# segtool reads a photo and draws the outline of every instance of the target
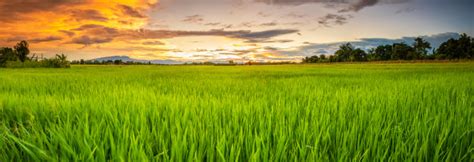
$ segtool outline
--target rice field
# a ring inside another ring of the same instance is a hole
[[[0,161],[470,161],[474,161],[474,62],[456,63],[374,64],[288,65],[256,66],[74,66],[69,69],[0,69]]]

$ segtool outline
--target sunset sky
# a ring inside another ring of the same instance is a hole
[[[458,32],[474,36],[474,1],[470,0],[161,0],[157,1],[135,0],[0,0],[0,47],[10,47],[21,40],[29,40],[32,53],[48,57],[58,53],[67,54],[70,60],[87,59],[110,56],[128,56],[135,59],[146,60],[205,61],[297,61],[306,56],[321,54],[332,54],[342,42],[351,42],[358,47],[366,49],[382,44],[403,41],[409,43],[413,37],[422,36],[435,46],[451,37],[458,37]]]

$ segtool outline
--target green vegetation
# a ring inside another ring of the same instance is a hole
[[[0,67],[17,68],[42,68],[40,67],[47,68],[70,68],[70,63],[67,58],[64,54],[59,55],[58,53],[54,58],[46,58],[39,60],[37,56],[32,55],[34,56],[28,57],[29,53],[30,55],[29,44],[25,41],[21,41],[15,45],[13,49],[6,47],[0,48]]]
[[[474,62],[457,63],[403,64],[364,64],[233,66],[76,66],[69,69],[0,69],[0,161],[148,161],[346,161],[474,161]]]
[[[403,42],[399,43],[394,43],[391,45],[381,45],[371,49],[367,52],[359,48],[355,48],[349,43],[341,45],[334,55],[327,57],[324,55],[317,55],[303,58],[301,62],[306,63],[335,62],[353,62],[376,61],[401,60],[445,60],[474,59],[474,38],[472,38],[466,34],[461,34],[459,39],[454,39],[452,38],[441,44],[438,49],[433,49],[432,53],[428,55],[428,49],[432,48],[429,42],[426,41],[420,37],[415,38],[413,45],[411,46]]]

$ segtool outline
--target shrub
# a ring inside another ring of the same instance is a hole
[[[39,68],[44,67],[42,63],[43,62],[33,61],[26,60],[25,62],[17,61],[8,61],[5,63],[5,67],[10,68]]]
[[[7,61],[5,65],[5,67],[10,68],[68,68],[70,67],[70,63],[71,62],[67,61],[67,57],[63,54],[59,55],[57,55],[53,58],[41,60],[42,61],[30,60],[26,60],[25,62],[15,61]]]
[[[57,68],[68,68],[70,67],[70,63],[71,62],[67,61],[67,57],[63,54],[59,55],[57,54],[55,58],[47,59],[42,60],[43,64],[44,67]]]

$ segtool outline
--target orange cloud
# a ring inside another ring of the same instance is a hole
[[[124,0],[118,1],[98,0],[74,0],[70,1],[66,0],[62,1],[54,0],[10,0],[10,1],[0,1],[0,22],[2,26],[0,30],[0,42],[6,43],[8,39],[22,37],[28,40],[36,40],[47,37],[51,38],[80,36],[82,34],[80,30],[72,31],[86,24],[94,24],[116,29],[136,29],[140,28],[146,24],[148,20],[147,13],[158,2],[154,0]],[[90,35],[95,33],[86,33]],[[56,42],[60,39],[54,39]]]
[[[157,4],[157,0],[118,0],[114,1],[104,0],[12,0],[8,1],[0,1],[0,47],[11,46],[21,40],[26,40],[31,43],[32,53],[43,52],[53,56],[56,52],[77,55],[71,59],[100,57],[108,54],[121,55],[129,55],[158,58],[176,56],[188,57],[188,51],[174,48],[175,44],[163,43],[162,39],[169,39],[179,37],[208,36],[224,38],[246,44],[250,42],[259,43],[269,43],[272,38],[289,34],[294,34],[299,31],[295,29],[279,29],[260,31],[240,30],[230,31],[222,29],[205,30],[199,31],[192,30],[188,31],[182,30],[161,30],[147,29],[146,25],[151,21],[150,14],[152,10]],[[219,53],[226,52],[234,55],[223,55],[222,57],[239,58],[251,53],[260,53],[257,48],[247,52],[243,51],[230,51],[199,51],[203,53]],[[199,21],[199,17],[191,17],[190,21]],[[87,54],[92,56],[82,57]],[[179,46],[184,49],[187,47]],[[214,45],[216,43],[208,43]]]

